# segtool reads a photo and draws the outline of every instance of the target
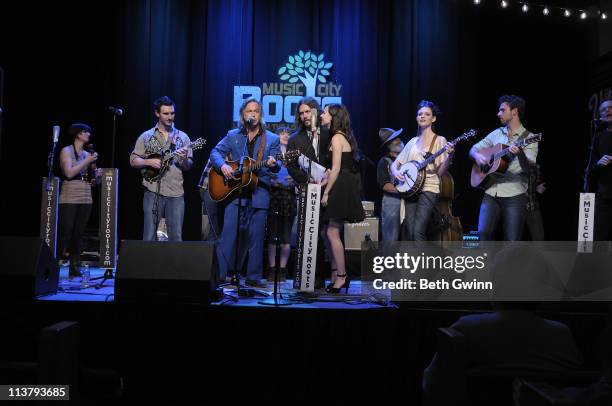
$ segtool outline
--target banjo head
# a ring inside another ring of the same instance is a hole
[[[401,193],[405,193],[410,191],[414,187],[416,182],[419,180],[419,176],[418,163],[415,161],[411,161],[400,166],[400,172],[405,176],[405,182],[400,183],[396,186],[397,190]]]

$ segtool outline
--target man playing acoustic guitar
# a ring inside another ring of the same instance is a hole
[[[210,159],[215,171],[222,173],[227,182],[242,178],[242,174],[235,174],[242,168],[245,173],[251,164],[249,157],[259,162],[265,160],[265,164],[254,172],[258,178],[256,187],[252,192],[248,191],[247,185],[243,185],[242,193],[233,193],[234,199],[225,208],[223,226],[217,252],[220,280],[226,279],[229,269],[239,273],[248,249],[248,259],[246,284],[255,287],[265,287],[266,283],[262,279],[262,268],[266,226],[270,197],[271,174],[280,171],[279,163],[274,157],[280,153],[279,136],[266,130],[262,115],[262,105],[257,99],[246,99],[240,109],[240,120],[238,128],[232,130],[211,150]],[[223,159],[229,154],[242,163],[235,169]],[[240,222],[240,235],[237,235],[238,221]],[[235,244],[239,244],[237,256],[235,250]],[[211,181],[210,189],[212,192],[213,186]],[[240,219],[237,218],[240,209]]]
[[[495,230],[501,218],[503,226],[503,235],[505,241],[515,241],[520,240],[525,219],[526,211],[529,164],[535,165],[538,151],[538,143],[531,143],[521,148],[511,145],[519,140],[527,137],[529,133],[523,126],[521,121],[525,113],[525,101],[520,97],[513,95],[505,95],[499,98],[499,110],[497,115],[503,125],[489,134],[471,148],[469,155],[476,165],[482,167],[490,165],[490,157],[483,155],[482,150],[500,144],[509,145],[508,166],[505,173],[489,175],[491,181],[486,190],[480,208],[478,229],[481,241],[491,241],[494,237]]]

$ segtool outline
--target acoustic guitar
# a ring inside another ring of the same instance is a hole
[[[509,165],[510,146],[499,143],[489,148],[483,148],[477,152],[488,158],[488,162],[481,166],[473,164],[471,175],[471,186],[486,189],[494,183],[495,177],[506,172]],[[537,134],[532,134],[524,138],[518,140],[511,145],[522,148],[530,144],[538,142],[542,140],[542,133]]]
[[[174,159],[177,155],[178,150],[171,152],[151,154],[145,157],[145,159],[159,158],[162,161],[159,169],[148,166],[141,169],[141,173],[144,179],[150,182],[155,182],[161,179],[169,169],[172,164]],[[198,138],[198,139],[185,145],[180,148],[185,148],[195,150],[202,148],[206,144],[206,140],[202,138]]]
[[[246,156],[239,160],[225,161],[225,163],[231,166],[234,172],[232,179],[226,179],[222,172],[218,171],[214,168],[210,171],[208,184],[210,197],[213,201],[218,202],[222,201],[241,190],[248,193],[254,191],[258,182],[258,176],[253,172],[265,166],[267,159],[258,161]],[[276,154],[275,159],[286,162],[300,156],[300,150],[292,150],[285,153]]]

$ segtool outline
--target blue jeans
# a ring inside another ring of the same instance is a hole
[[[403,240],[410,241],[427,241],[427,230],[433,211],[438,199],[439,194],[431,192],[422,192],[406,200],[405,226],[403,232]]]
[[[400,230],[400,216],[401,198],[390,196],[385,194],[382,199],[381,212],[382,241],[398,241]]]
[[[266,223],[269,209],[253,208],[251,199],[243,199],[247,204],[240,207],[240,222],[239,235],[236,236],[238,208],[238,199],[234,199],[225,209],[223,227],[217,249],[217,255],[219,267],[219,276],[222,281],[228,274],[228,270],[233,269],[235,263],[238,273],[242,268],[245,257],[248,251],[247,280],[258,280],[262,278],[263,272],[263,264],[264,244],[266,233]],[[239,244],[238,256],[236,259],[236,244]]]
[[[509,197],[493,197],[485,193],[480,208],[478,229],[481,241],[493,241],[495,234],[495,230],[501,217],[503,228],[504,241],[517,241],[521,240],[523,227],[525,220],[526,213],[527,195],[525,194]]]
[[[155,193],[145,190],[143,200],[144,223],[143,240],[148,241],[152,241],[156,239],[157,226],[162,217],[166,219],[168,237],[169,241],[182,241],[182,230],[184,214],[184,200],[183,196],[179,197],[173,197],[159,196],[158,205],[157,225],[155,222],[153,211],[155,199]]]

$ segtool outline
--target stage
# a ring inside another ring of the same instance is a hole
[[[25,360],[36,360],[36,334],[43,327],[62,321],[77,321],[79,331],[78,357],[80,367],[92,370],[113,371],[123,384],[122,402],[141,400],[173,402],[179,400],[204,402],[213,399],[271,399],[274,393],[303,401],[341,400],[346,402],[363,400],[365,394],[373,395],[385,404],[405,404],[405,399],[420,400],[420,384],[422,373],[434,354],[437,328],[450,326],[461,315],[487,310],[488,304],[452,303],[376,304],[358,302],[359,283],[352,283],[349,296],[337,295],[334,302],[324,295],[315,301],[284,307],[265,306],[257,303],[260,298],[230,298],[235,293],[228,287],[224,300],[208,305],[168,303],[123,303],[114,301],[114,279],[108,280],[98,290],[93,284],[100,283],[103,270],[91,267],[92,286],[81,290],[79,278],[67,279],[67,267],[61,267],[58,293],[35,300],[11,303],[0,313],[6,329],[11,331],[10,356]],[[593,342],[601,335],[605,314],[596,312],[547,312],[545,316],[568,324],[576,336],[576,341],[589,365],[595,366],[600,362]],[[92,384],[83,377],[81,384],[83,400],[94,396],[84,388]],[[282,285],[281,291],[288,298],[292,292],[289,281]],[[114,404],[110,395],[104,404]]]

